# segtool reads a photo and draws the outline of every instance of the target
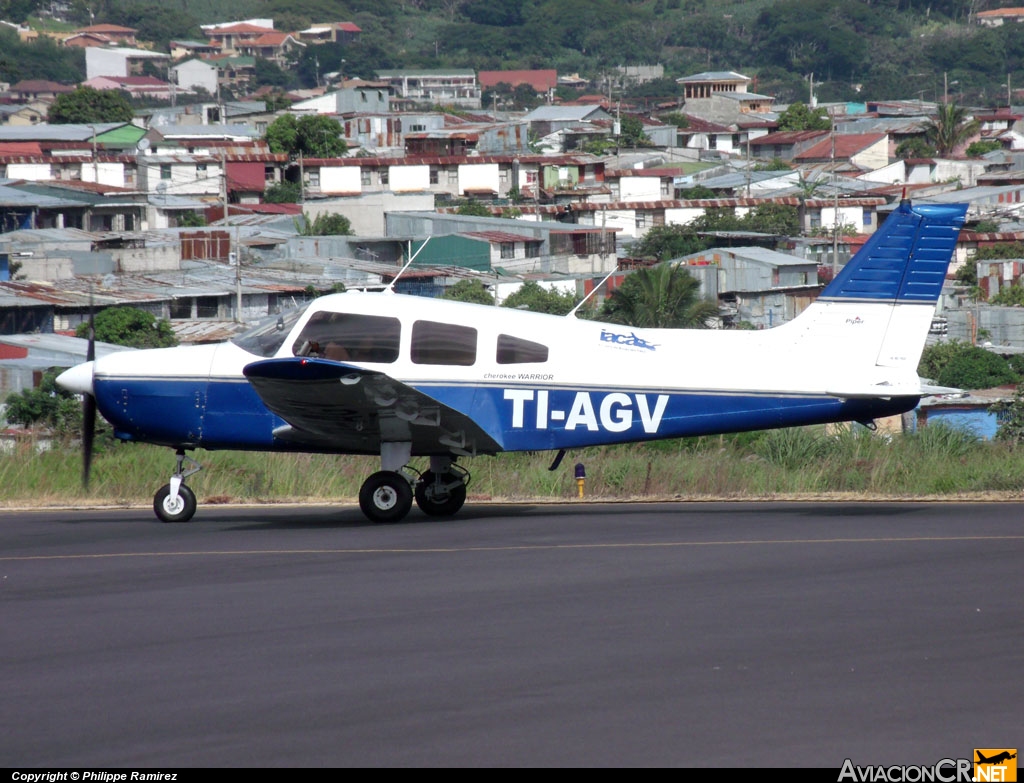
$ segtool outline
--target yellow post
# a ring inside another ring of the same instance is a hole
[[[575,467],[575,476],[578,493],[578,498],[582,499],[584,495],[585,469],[583,463],[577,463]]]

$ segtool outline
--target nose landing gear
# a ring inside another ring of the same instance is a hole
[[[198,462],[185,455],[184,450],[180,449],[176,452],[177,459],[175,472],[170,479],[169,483],[160,488],[154,496],[154,512],[161,521],[166,523],[175,522],[187,522],[193,517],[197,508],[197,500],[193,491],[184,483],[184,479],[202,469]],[[185,470],[184,465],[186,461],[191,465]]]

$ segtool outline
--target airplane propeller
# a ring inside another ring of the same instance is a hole
[[[83,394],[83,413],[82,446],[83,457],[82,484],[86,490],[89,486],[91,465],[96,423],[96,402],[91,389]],[[95,361],[95,330],[93,301],[90,295],[90,304],[88,320],[88,331],[87,362],[91,363]],[[94,365],[89,364],[90,374]]]

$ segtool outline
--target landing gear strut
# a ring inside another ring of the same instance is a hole
[[[154,511],[157,517],[163,522],[187,522],[192,518],[197,508],[197,500],[193,491],[184,484],[184,479],[202,469],[195,460],[185,455],[183,448],[176,451],[177,462],[175,472],[170,479],[169,483],[160,488],[154,496]],[[186,470],[183,465],[186,461],[191,465]]]

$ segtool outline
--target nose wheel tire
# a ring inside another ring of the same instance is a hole
[[[197,508],[197,501],[194,492],[184,484],[179,485],[177,496],[172,502],[170,485],[166,484],[154,495],[154,509],[156,516],[164,523],[179,522],[187,522],[192,518]]]
[[[420,482],[416,484],[415,495],[416,503],[423,512],[431,516],[450,516],[456,513],[465,503],[467,491],[465,482],[461,481],[455,486],[445,486],[458,479],[450,473],[442,474],[438,483],[438,475],[428,470],[422,474]]]
[[[413,492],[408,480],[400,473],[393,471],[380,471],[371,475],[362,485],[359,495],[360,508],[369,519],[376,523],[389,523],[396,522],[404,518],[412,506]]]

